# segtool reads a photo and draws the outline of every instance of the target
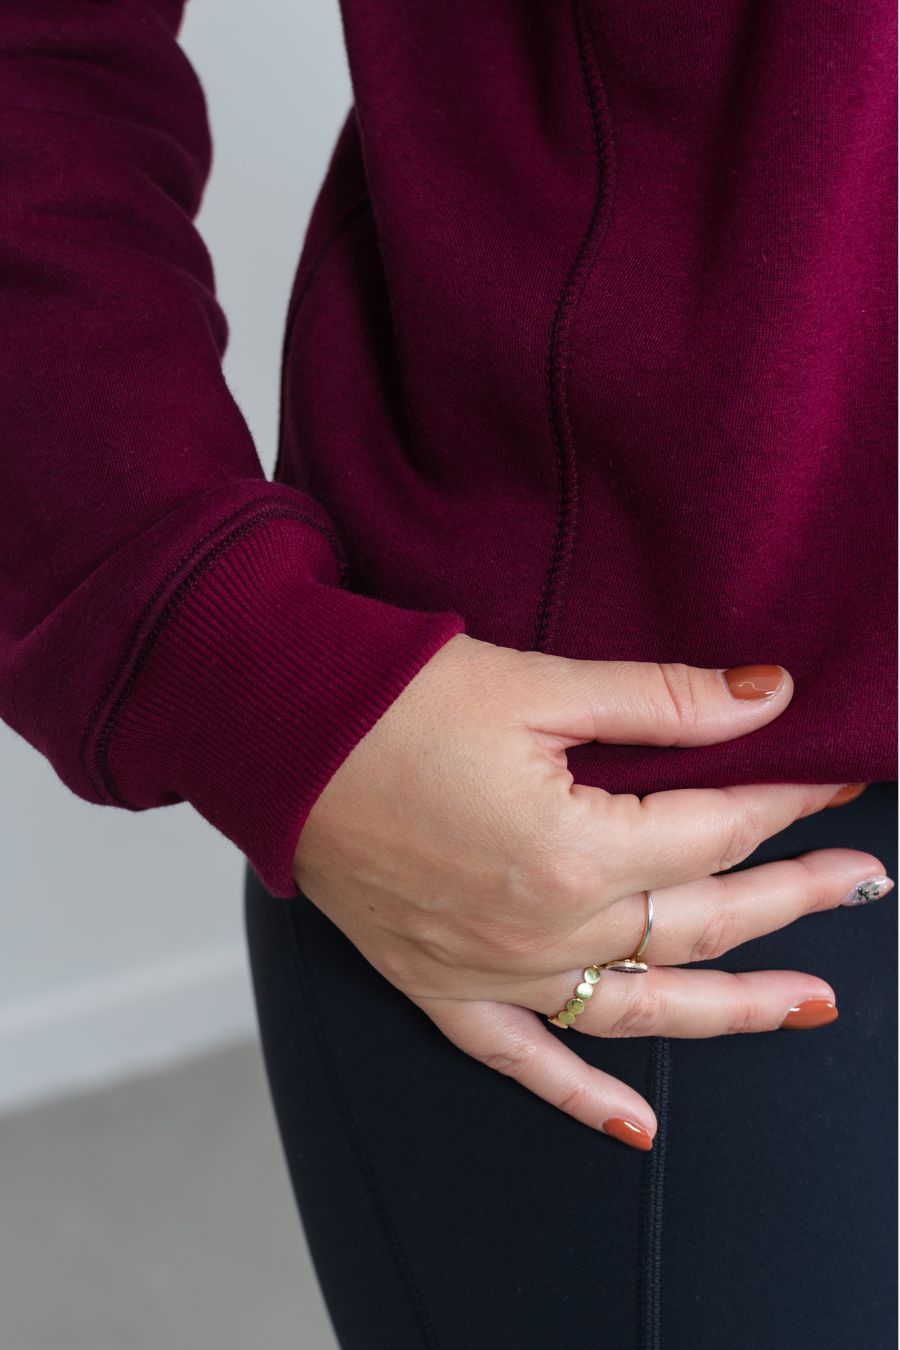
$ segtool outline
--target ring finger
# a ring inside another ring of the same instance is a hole
[[[642,957],[649,964],[674,965],[714,959],[746,942],[786,926],[804,915],[837,907],[856,898],[856,885],[885,877],[882,866],[875,857],[846,849],[820,849],[786,860],[761,864],[730,873],[653,891],[654,911],[653,927]],[[643,931],[646,910],[642,894],[623,897],[565,940],[564,963],[588,956],[588,962],[610,960],[634,952]],[[869,887],[884,896],[893,885],[885,878],[880,887]]]

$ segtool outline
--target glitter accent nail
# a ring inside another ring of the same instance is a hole
[[[895,882],[884,874],[870,878],[858,883],[841,903],[845,906],[855,906],[867,904],[888,894],[894,887]]]

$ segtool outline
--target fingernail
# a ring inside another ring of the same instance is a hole
[[[772,697],[781,686],[784,676],[783,668],[777,665],[767,664],[752,664],[725,669],[722,673],[732,697],[743,700],[756,700]]]
[[[868,785],[867,782],[845,784],[826,804],[827,807],[834,807],[849,803],[861,795]]]
[[[841,903],[845,906],[851,906],[864,905],[889,893],[894,887],[895,881],[883,874],[863,881],[855,886]]]
[[[614,1138],[634,1148],[645,1151],[652,1150],[653,1142],[650,1133],[642,1126],[623,1118],[612,1118],[605,1121],[603,1125],[604,1132]]]
[[[781,1028],[794,1029],[809,1029],[829,1024],[838,1018],[838,1010],[833,1001],[825,998],[813,998],[801,1002],[790,1009],[781,1024]]]

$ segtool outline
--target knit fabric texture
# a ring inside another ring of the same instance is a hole
[[[194,224],[212,158],[203,88],[177,42],[182,0],[6,0],[0,18],[0,327],[0,427],[4,456],[0,527],[0,716],[48,759],[71,790],[90,801],[138,811],[186,800],[243,852],[273,894],[296,895],[291,862],[305,818],[328,779],[424,664],[456,633],[579,659],[684,661],[706,667],[778,661],[796,681],[792,705],[769,726],[725,744],[698,748],[578,745],[567,754],[576,781],[629,792],[746,782],[876,780],[896,777],[895,14],[885,1],[839,6],[816,0],[724,0],[712,8],[591,1],[341,0],[353,98],[308,225],[286,314],[278,464],[270,482],[221,370],[228,332],[207,250]]]

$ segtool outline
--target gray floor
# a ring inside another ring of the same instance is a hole
[[[296,1347],[300,1350],[337,1350],[291,1196],[257,1045],[226,1050],[173,1070],[98,1093],[0,1118],[0,1345],[7,1350],[237,1350]]]

